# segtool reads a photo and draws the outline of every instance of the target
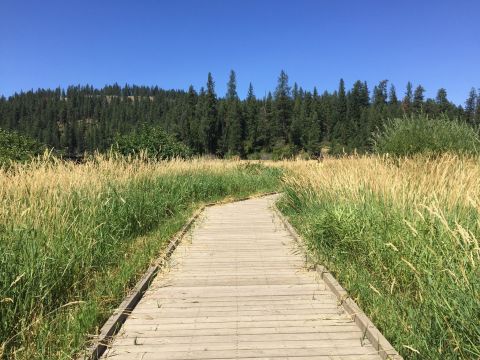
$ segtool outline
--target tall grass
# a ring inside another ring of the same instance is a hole
[[[435,159],[424,157],[392,161],[378,157],[355,157],[340,159],[326,159],[323,163],[295,162],[283,165],[291,169],[285,177],[285,196],[280,206],[282,210],[305,237],[312,252],[333,272],[399,352],[409,359],[478,359],[480,355],[480,246],[480,161],[474,158],[445,155]]]
[[[279,170],[245,163],[201,160],[163,162],[159,163],[143,160],[113,159],[96,157],[81,165],[54,161],[39,161],[25,165],[14,166],[7,171],[0,171],[0,357],[11,359],[68,359],[85,344],[87,334],[94,334],[138,276],[159,253],[165,240],[178,230],[194,209],[204,202],[274,190],[279,180]]]

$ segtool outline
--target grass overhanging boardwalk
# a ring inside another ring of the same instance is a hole
[[[276,196],[270,196],[207,208],[190,235],[186,237],[172,255],[168,269],[157,277],[125,323],[104,357],[118,360],[183,359],[285,359],[289,358],[344,359],[381,359],[377,352],[351,318],[338,304],[337,299],[316,272],[306,269],[304,255],[297,249],[294,239],[285,229],[271,208]]]

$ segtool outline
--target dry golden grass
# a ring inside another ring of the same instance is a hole
[[[241,161],[228,161],[201,159],[150,162],[146,158],[130,159],[97,156],[80,165],[51,159],[48,157],[28,164],[12,166],[6,170],[0,170],[0,358],[17,359],[70,359],[74,352],[84,345],[87,333],[92,333],[118,303],[134,280],[158,254],[164,241],[182,226],[185,220],[201,203],[271,191],[277,188],[279,181],[279,171]]]
[[[35,211],[41,208],[43,215],[51,216],[59,209],[55,205],[56,200],[63,200],[63,196],[73,190],[86,192],[88,194],[96,194],[110,184],[120,185],[144,178],[155,178],[167,175],[176,175],[202,173],[219,174],[236,169],[239,165],[247,163],[243,161],[225,161],[213,159],[199,158],[188,160],[179,159],[161,163],[150,161],[146,158],[133,160],[99,155],[82,164],[76,164],[72,162],[65,162],[50,158],[48,154],[43,158],[28,164],[16,164],[7,170],[0,168],[0,223],[13,222],[20,218],[34,214],[41,215]],[[44,210],[47,205],[50,212],[46,214]]]
[[[281,166],[289,170],[284,176],[286,196],[281,207],[306,238],[321,262],[335,272],[396,347],[405,357],[439,359],[450,358],[477,359],[480,355],[480,291],[480,160],[476,157],[459,157],[452,154],[436,157],[418,157],[395,160],[376,156],[328,158],[322,162],[304,161],[284,162]]]
[[[292,171],[291,176],[285,176],[286,183],[304,189],[317,190],[326,189],[339,195],[359,199],[366,189],[392,200],[400,207],[411,206],[413,202],[418,205],[423,204],[429,204],[436,201],[451,208],[459,205],[478,204],[480,197],[480,162],[478,158],[459,157],[454,155],[445,155],[437,158],[418,157],[395,160],[382,157],[374,156],[335,158],[327,158],[321,162],[313,161],[284,161],[281,166]]]

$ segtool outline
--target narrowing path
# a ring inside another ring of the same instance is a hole
[[[172,256],[167,270],[158,275],[142,299],[132,312],[104,356],[115,360],[237,359],[380,359],[378,353],[342,306],[317,273],[306,268],[304,255],[299,251],[293,238],[285,229],[271,207],[275,195],[207,208],[188,237],[183,240]]]

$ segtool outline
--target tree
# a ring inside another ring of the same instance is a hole
[[[375,107],[383,107],[387,102],[387,88],[388,80],[382,80],[378,85],[374,87],[373,96],[373,103]]]
[[[273,97],[271,93],[269,92],[266,99],[264,99],[259,113],[258,126],[258,138],[257,136],[258,145],[266,151],[271,151],[273,144],[274,140],[272,137],[272,130],[274,119],[274,114]]]
[[[241,115],[240,103],[237,92],[236,77],[235,72],[231,69],[229,81],[227,85],[226,104],[226,121],[227,147],[229,153],[236,155],[243,155],[243,149],[244,127]]]
[[[253,86],[250,82],[245,103],[245,121],[246,133],[245,152],[250,153],[260,150],[257,148],[258,144],[258,112],[257,101],[255,96]]]
[[[440,88],[437,93],[436,98],[435,100],[438,107],[439,112],[444,113],[448,111],[450,107],[450,103],[447,98],[447,93],[446,89],[442,88]]]
[[[317,111],[316,103],[318,100],[318,95],[315,90],[313,95],[309,92],[306,93],[301,112],[301,116],[304,120],[304,129],[302,137],[303,143],[303,147],[311,154],[318,154],[320,151],[320,147],[322,135],[321,132],[320,120]]]
[[[275,137],[279,140],[288,141],[289,129],[291,121],[291,113],[292,109],[290,93],[290,87],[288,83],[288,75],[282,70],[279,76],[275,94],[274,102],[275,106],[275,124],[274,133]]]
[[[413,91],[412,83],[410,81],[407,83],[405,95],[402,101],[402,108],[404,112],[404,113],[408,114],[411,113],[413,100],[413,95],[412,91]]]
[[[476,106],[475,117],[475,122],[476,124],[480,124],[480,96],[477,96]],[[480,90],[479,88],[479,92],[480,94]]]
[[[297,94],[294,100],[294,105],[293,109],[291,126],[290,130],[289,139],[291,143],[299,149],[302,147],[303,143],[302,139],[303,131],[305,131],[304,124],[304,120],[302,112],[302,108],[303,100],[298,94],[298,89],[295,94]]]
[[[117,136],[135,133],[141,124],[162,128],[177,140],[186,143],[195,153],[220,155],[233,154],[243,156],[248,154],[275,151],[276,155],[291,156],[293,151],[315,152],[322,143],[331,147],[332,151],[340,152],[344,149],[361,151],[368,148],[373,130],[382,128],[385,118],[401,118],[402,110],[410,115],[413,111],[421,111],[433,117],[445,113],[452,118],[460,118],[475,126],[480,123],[480,99],[476,90],[472,90],[464,108],[455,105],[448,101],[446,89],[440,89],[435,99],[424,99],[422,86],[414,91],[409,81],[404,99],[399,101],[393,84],[387,89],[387,80],[381,81],[374,87],[371,101],[367,82],[357,81],[347,90],[342,79],[334,92],[325,91],[321,96],[315,87],[312,94],[296,84],[290,89],[288,77],[284,71],[280,73],[275,95],[270,94],[261,100],[256,98],[251,83],[245,100],[240,100],[237,93],[236,74],[232,71],[227,85],[228,89],[224,97],[216,97],[213,77],[209,74],[206,87],[196,92],[192,85],[187,91],[179,90],[165,90],[155,87],[130,85],[120,86],[116,84],[96,89],[90,85],[22,92],[6,98],[0,96],[0,127],[17,131],[49,146],[61,149],[66,155],[79,155],[83,152],[104,151],[109,149]]]
[[[200,133],[204,151],[211,154],[215,154],[217,150],[218,132],[219,129],[217,115],[217,99],[215,91],[215,85],[211,73],[208,73],[207,88],[205,95],[205,99],[204,108],[203,107],[200,123],[201,124]]]
[[[344,80],[340,79],[338,92],[336,97],[335,112],[333,128],[333,136],[332,140],[336,141],[341,143],[341,145],[346,145],[349,129],[347,123],[347,98],[345,88]]]
[[[356,81],[348,95],[348,109],[347,111],[348,125],[350,129],[349,134],[350,137],[348,141],[353,148],[363,148],[366,142],[368,135],[368,131],[363,131],[368,124],[362,124],[362,115],[364,111],[369,105],[369,97],[365,82]]]
[[[415,90],[414,93],[413,98],[413,102],[412,106],[415,112],[419,113],[422,111],[424,103],[424,95],[425,89],[420,85],[418,85]]]
[[[7,131],[0,128],[0,167],[12,161],[25,161],[29,160],[33,157],[40,155],[45,151],[46,147],[34,139],[31,138],[12,131]]]
[[[400,117],[402,114],[401,105],[398,99],[395,86],[391,83],[390,87],[388,99],[388,117],[392,119]]]
[[[469,96],[466,101],[465,104],[465,112],[466,120],[469,124],[474,125],[475,123],[475,113],[477,101],[477,94],[475,88],[472,87],[470,91]]]
[[[184,111],[182,115],[183,120],[181,138],[185,141],[187,145],[194,149],[198,150],[200,145],[199,142],[199,125],[197,120],[195,116],[195,111],[198,99],[198,96],[193,86],[190,84],[187,95]]]
[[[124,155],[137,155],[141,152],[144,151],[149,158],[160,160],[169,159],[177,157],[185,158],[191,156],[191,150],[182,143],[175,140],[173,136],[168,134],[160,127],[142,126],[138,131],[125,135],[117,137],[115,146],[115,150]]]
[[[196,152],[201,154],[206,152],[206,149],[204,147],[204,132],[202,128],[203,126],[204,113],[206,106],[206,92],[204,87],[201,87],[199,91],[198,98],[195,108],[195,117],[196,121],[192,125],[192,131],[197,135],[195,140],[196,146],[194,149]]]
[[[389,92],[389,104],[393,106],[397,106],[398,104],[398,98],[397,98],[395,86],[392,84],[391,84]]]

